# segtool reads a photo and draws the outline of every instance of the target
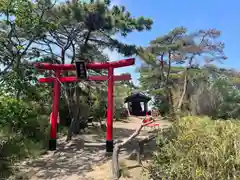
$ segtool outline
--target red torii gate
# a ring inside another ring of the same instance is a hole
[[[114,76],[114,69],[117,68],[133,65],[136,63],[134,58],[128,59],[102,63],[88,63],[86,66],[87,69],[108,69],[108,76],[91,76],[86,79],[93,81],[108,81],[108,100],[107,111],[106,144],[106,152],[113,152],[113,140],[112,136],[113,128],[113,91],[114,81],[128,80],[132,79],[130,75],[119,75]],[[40,63],[36,63],[35,66],[36,68],[44,70],[53,70],[55,73],[55,77],[51,77],[41,78],[39,80],[40,83],[47,83],[54,82],[53,95],[53,99],[52,110],[53,116],[51,124],[49,144],[49,150],[56,150],[57,128],[57,120],[59,108],[60,88],[61,82],[76,82],[81,81],[77,77],[71,76],[73,77],[61,77],[61,73],[64,71],[70,71],[76,69],[75,65],[71,64],[60,64]]]

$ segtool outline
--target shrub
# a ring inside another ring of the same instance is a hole
[[[115,107],[114,113],[114,117],[116,120],[116,121],[127,118],[128,116],[128,110],[124,107]]]
[[[45,141],[49,135],[45,134],[48,132],[48,120],[43,116],[38,114],[38,111],[36,107],[10,97],[2,96],[0,98],[0,158],[0,172],[2,172],[0,178],[5,175],[7,176],[10,165],[16,161],[22,158],[31,156],[36,155],[41,152],[46,145]]]
[[[203,115],[210,116],[213,118],[220,118],[224,119],[231,118],[240,118],[240,90],[232,85],[230,82],[224,79],[219,79],[207,84],[203,84],[203,83],[199,86],[194,94],[191,99],[191,109],[194,115]]]
[[[42,120],[42,116],[38,114],[37,108],[35,109],[36,105],[35,107],[24,102],[11,98],[2,96],[1,98],[0,96],[0,127],[8,128],[12,133],[17,133],[22,135],[32,140],[36,140],[37,141],[43,139],[45,136],[46,126],[48,126],[48,121],[44,120]]]
[[[158,137],[158,150],[154,157],[152,164],[149,168],[150,176],[154,180],[164,179],[187,180],[197,179],[204,180],[219,180],[236,179],[240,177],[240,123],[236,121],[232,120],[223,121],[219,120],[214,121],[207,117],[185,117],[178,120],[171,129],[167,137]]]

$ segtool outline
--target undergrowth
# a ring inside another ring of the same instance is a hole
[[[41,154],[46,151],[48,137],[49,127],[48,122],[48,117],[43,115],[38,114],[38,109],[26,103],[9,97],[5,97],[1,96],[0,99],[0,173],[0,179],[6,179],[12,172],[12,168],[13,164],[22,159],[30,157],[35,157]]]
[[[187,116],[179,119],[173,126],[167,136],[158,138],[158,148],[157,152],[149,169],[150,177],[154,180],[164,179],[177,180],[240,180],[240,122],[233,120],[212,120],[207,117],[195,117]]]

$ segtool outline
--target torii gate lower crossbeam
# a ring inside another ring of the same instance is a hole
[[[88,63],[86,67],[89,69],[108,69],[108,76],[92,76],[88,77],[88,80],[101,81],[108,80],[108,100],[107,111],[106,144],[106,152],[111,153],[113,152],[113,109],[113,91],[114,81],[128,80],[132,79],[130,75],[126,75],[114,76],[114,68],[118,68],[132,65],[136,62],[134,58],[117,61],[102,63]],[[55,71],[55,77],[40,78],[38,82],[43,83],[54,82],[53,95],[53,103],[52,108],[53,116],[51,124],[50,135],[49,146],[49,150],[56,150],[57,128],[57,120],[59,108],[60,88],[60,83],[65,82],[74,82],[81,81],[74,77],[61,77],[61,72],[75,70],[75,65],[71,64],[58,64],[40,63],[36,63],[35,66],[36,68],[46,70],[51,70]]]

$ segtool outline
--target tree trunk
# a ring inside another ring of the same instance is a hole
[[[73,113],[71,114],[72,118],[70,126],[68,130],[67,141],[71,140],[72,135],[74,134],[78,134],[82,128],[84,130],[87,126],[88,119],[89,115],[89,107],[87,104],[83,103],[80,102],[80,87],[76,87],[75,92],[75,97],[74,102],[71,107],[71,110],[69,110]]]
[[[75,125],[74,122],[75,124],[74,117],[75,117],[74,114],[75,114],[74,110],[73,106],[74,108],[73,95],[72,97],[70,92],[66,92],[65,90],[66,99],[68,107],[69,112],[71,119],[71,123],[68,129],[68,133],[67,136],[66,141],[70,141],[72,139],[73,131]]]
[[[74,119],[73,119],[75,127],[74,125],[73,129],[73,133],[75,134],[78,134],[80,130],[80,119],[81,121],[80,114],[80,110],[81,112],[80,105],[80,87],[78,86],[76,87],[75,88],[75,102],[74,111],[75,113],[73,115]]]
[[[80,115],[80,98],[79,100],[80,94],[80,88],[78,85],[77,88],[75,90],[75,105],[74,113],[72,113],[72,118],[70,126],[68,130],[68,133],[66,141],[67,141],[71,140],[73,133],[78,133],[80,130],[80,125],[82,120],[83,120]],[[84,56],[84,54],[87,50],[87,45],[92,31],[89,28],[87,35],[87,36],[82,47],[79,58],[83,60],[85,59]],[[75,59],[76,55],[75,52],[75,48],[73,44],[71,43],[73,50],[73,57],[71,63],[73,63]]]
[[[192,63],[194,56],[192,56],[189,61],[188,65],[186,65],[190,67],[186,67],[185,70],[184,83],[183,87],[183,91],[179,100],[177,108],[178,112],[180,110],[183,104],[183,101],[186,94],[189,80],[188,79],[188,74],[189,68],[191,68]]]
[[[78,100],[78,98],[73,98],[75,93],[75,97],[76,97],[76,93],[75,89],[72,93],[70,88],[67,92],[67,90],[65,91],[66,99],[68,105],[69,113],[71,117],[71,123],[68,129],[68,132],[66,141],[67,141],[71,140],[73,133],[76,133],[78,125],[78,121],[77,123],[78,117],[77,119],[78,115],[78,108],[80,107],[76,105],[78,104],[76,100]]]
[[[185,72],[184,80],[183,91],[179,100],[177,108],[178,111],[182,108],[183,102],[185,96],[187,91],[188,81],[188,69],[186,69]]]
[[[121,145],[120,144],[116,144],[114,147],[112,158],[112,172],[113,180],[118,180],[120,178],[120,174],[119,161],[119,154],[121,147]]]
[[[174,115],[175,113],[174,107],[173,96],[171,88],[168,87],[167,89],[167,93],[169,106],[169,111],[171,115]]]
[[[173,97],[171,89],[171,86],[169,84],[169,79],[171,68],[171,53],[169,50],[168,55],[168,68],[166,77],[165,86],[167,91],[166,95],[167,94],[168,101],[169,105],[169,111],[171,115],[174,115],[175,114],[173,101]]]
[[[20,100],[21,96],[21,94],[23,90],[21,86],[21,84],[24,82],[22,82],[24,78],[23,76],[21,66],[20,68],[21,62],[21,56],[19,55],[17,55],[15,59],[16,61],[15,67],[16,75],[16,81],[17,81],[16,83],[17,87],[16,92],[17,90],[16,95],[16,99],[19,100]]]

